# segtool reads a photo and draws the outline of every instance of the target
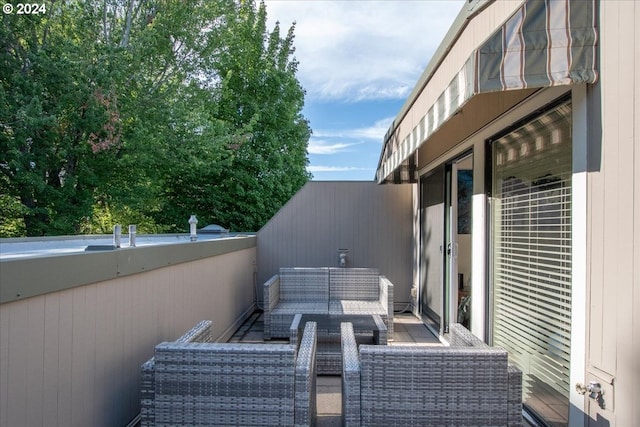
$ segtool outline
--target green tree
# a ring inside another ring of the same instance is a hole
[[[115,110],[107,95],[100,93],[87,74],[88,63],[82,46],[67,34],[75,29],[64,17],[51,14],[47,17],[36,16],[32,19],[11,15],[4,15],[0,38],[0,147],[2,154],[0,189],[3,196],[20,202],[24,228],[29,235],[73,233],[78,231],[79,223],[91,212],[93,188],[96,182],[96,158],[89,141],[92,137],[105,146],[117,142],[116,130],[108,130],[104,127],[112,121]]]
[[[269,33],[266,28],[266,9],[263,2],[257,8],[251,1],[237,3],[226,27],[218,34],[224,39],[225,48],[215,57],[204,58],[200,70],[200,80],[214,84],[210,90],[190,100],[191,115],[182,137],[184,150],[177,150],[168,158],[172,164],[164,189],[165,208],[159,213],[183,221],[173,225],[179,229],[190,214],[196,213],[202,223],[218,223],[235,230],[256,231],[274,215],[277,211],[310,177],[306,170],[308,162],[307,146],[311,131],[307,121],[301,114],[304,103],[304,92],[296,77],[298,63],[293,56],[294,26],[290,28],[285,38],[281,38],[279,24]],[[199,130],[200,139],[188,134],[195,129]],[[165,217],[158,222],[168,222]]]
[[[305,169],[308,163],[307,145],[311,132],[308,122],[301,114],[305,93],[296,77],[298,62],[293,56],[294,25],[289,30],[285,38],[281,38],[279,24],[269,33],[266,29],[266,7],[262,2],[257,9],[252,1],[239,3],[236,21],[229,28],[227,48],[214,65],[217,75],[221,76],[221,89],[217,104],[218,108],[217,117],[231,124],[240,131],[239,136],[229,147],[232,151],[232,167],[224,170],[221,180],[223,184],[221,206],[223,212],[229,212],[227,221],[234,229],[257,230],[311,177]]]
[[[203,223],[216,222],[240,230],[256,230],[308,179],[306,146],[311,131],[301,113],[304,93],[295,77],[297,62],[292,58],[293,27],[284,39],[280,38],[278,25],[270,34],[266,30],[266,6],[230,0],[98,0],[70,1],[51,2],[46,14],[27,18],[4,14],[0,19],[0,193],[1,235],[35,235],[109,231],[114,222],[139,224],[139,231],[184,230],[187,216],[196,212]]]

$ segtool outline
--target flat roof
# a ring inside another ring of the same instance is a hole
[[[76,236],[60,236],[17,238],[6,238],[0,239],[0,260],[70,254],[84,252],[90,247],[94,250],[113,250],[113,235],[80,235]],[[190,234],[143,234],[136,236],[135,247],[166,245],[191,243]],[[254,234],[244,233],[227,233],[198,233],[196,241],[207,241],[228,238],[249,236]],[[120,249],[130,248],[135,249],[129,243],[129,234],[122,234]]]

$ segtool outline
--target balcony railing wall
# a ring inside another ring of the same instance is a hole
[[[135,248],[104,252],[3,261],[0,266],[2,273],[3,302],[0,306],[0,426],[125,426],[139,413],[139,366],[153,355],[154,345],[165,340],[173,340],[201,319],[213,320],[214,336],[226,339],[255,307],[254,276],[256,255],[255,236],[190,243]]]

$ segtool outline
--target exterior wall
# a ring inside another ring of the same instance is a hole
[[[257,280],[260,285],[277,273],[280,267],[305,267],[338,266],[339,249],[349,249],[347,267],[376,267],[394,283],[395,302],[409,302],[412,280],[412,189],[413,185],[392,185],[380,186],[373,182],[329,182],[313,181],[306,184],[257,234],[258,262]],[[259,288],[259,298],[263,294]]]
[[[214,334],[223,338],[235,329],[236,324],[254,309],[254,268],[256,256],[255,239],[251,237],[247,248],[113,279],[43,294],[0,305],[0,426],[124,426],[139,414],[140,365],[153,355],[153,347],[162,341],[175,339],[199,321],[205,319],[213,320]],[[100,264],[100,254],[92,254],[91,261],[96,269]],[[40,258],[40,263],[48,263],[64,257]],[[31,260],[30,268],[39,270],[38,260]],[[179,253],[182,245],[170,245],[174,253]],[[60,276],[73,275],[72,271],[60,272]],[[11,261],[2,263],[3,270],[10,265]]]
[[[636,2],[602,0],[600,6],[600,81],[589,92],[590,135],[588,159],[587,240],[588,289],[586,381],[597,380],[604,386],[606,409],[601,409],[594,400],[587,398],[591,425],[606,426],[624,426],[637,425],[640,420],[640,409],[637,386],[640,382],[640,80],[640,4]]]
[[[572,328],[572,382],[599,381],[604,389],[604,409],[596,400],[580,396],[571,390],[571,425],[610,426],[636,425],[640,420],[637,385],[640,381],[640,239],[640,33],[640,3],[616,0],[601,0],[599,4],[599,81],[595,85],[546,89],[533,93],[518,91],[512,93],[479,95],[473,98],[419,149],[418,158],[421,175],[470,148],[474,147],[474,162],[483,159],[484,140],[543,106],[538,100],[552,100],[564,91],[571,90],[574,107],[574,205],[572,214],[574,228],[573,250],[575,267],[573,273],[574,300]],[[400,141],[411,131],[462,65],[473,49],[498,27],[521,2],[495,1],[486,6],[451,44],[447,53],[425,88],[417,87],[400,114],[397,137]],[[474,189],[474,243],[473,274],[474,282],[486,273],[485,240],[476,240],[476,230],[484,231],[485,224],[476,220],[476,212],[485,213],[486,200],[481,187]]]

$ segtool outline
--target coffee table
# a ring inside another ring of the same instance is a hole
[[[387,345],[387,328],[380,315],[374,314],[295,314],[290,329],[290,343],[297,343],[302,334],[305,324],[311,321],[317,323],[317,337],[318,341],[316,358],[317,362],[317,371],[319,375],[341,375],[342,371],[341,337],[340,328],[341,323],[346,322],[352,323],[358,344],[363,343],[381,345]]]

